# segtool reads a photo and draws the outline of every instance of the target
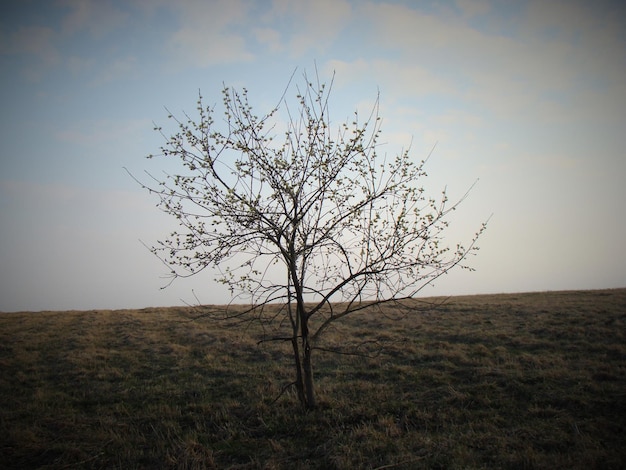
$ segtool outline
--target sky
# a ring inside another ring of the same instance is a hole
[[[220,104],[222,84],[246,88],[258,114],[268,111],[280,97],[295,69],[297,79],[316,68],[325,82],[335,75],[331,102],[334,122],[342,122],[355,110],[368,111],[379,92],[382,138],[389,155],[410,144],[413,158],[419,162],[437,145],[427,165],[426,187],[434,197],[446,186],[453,200],[479,181],[451,220],[448,244],[469,240],[492,213],[488,228],[480,240],[478,255],[469,261],[476,271],[456,271],[442,277],[419,294],[424,296],[626,287],[626,183],[626,4],[618,0],[487,1],[231,0],[22,0],[5,3],[0,21],[0,311],[111,309],[229,302],[229,293],[208,273],[166,286],[168,269],[146,249],[177,227],[174,221],[156,208],[156,199],[141,189],[123,169],[140,176],[145,169],[158,174],[165,162],[145,159],[164,142],[152,127],[167,124],[167,108],[175,114],[194,113],[199,89],[207,103]]]

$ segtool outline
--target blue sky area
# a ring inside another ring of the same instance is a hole
[[[166,107],[175,113],[194,112],[199,88],[208,103],[220,104],[222,83],[246,88],[259,114],[276,103],[294,69],[312,71],[315,63],[323,80],[336,73],[331,110],[337,123],[356,110],[368,111],[380,90],[383,141],[389,154],[411,143],[414,160],[421,160],[437,142],[426,185],[435,197],[446,184],[452,196],[460,196],[479,177],[480,181],[453,219],[449,243],[470,239],[483,220],[494,214],[472,263],[477,272],[460,271],[443,277],[421,294],[436,295],[626,287],[626,216],[626,7],[622,1],[392,1],[320,0],[313,1],[25,0],[5,3],[0,20],[0,94],[2,102],[0,133],[0,310],[123,308],[177,305],[196,302],[192,289],[203,303],[228,303],[228,292],[215,282],[211,273],[161,289],[167,270],[138,240],[151,245],[176,225],[155,208],[156,200],[139,188],[123,170],[159,172],[159,162],[143,158],[158,151],[161,140],[152,123],[167,124]]]

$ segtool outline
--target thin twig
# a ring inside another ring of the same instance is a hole
[[[297,385],[297,382],[295,381],[290,383],[289,383],[283,387],[281,391],[277,397],[269,404],[273,406],[284,393],[289,387]]]

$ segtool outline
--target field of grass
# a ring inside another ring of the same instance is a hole
[[[314,360],[320,409],[307,413],[300,411],[294,390],[281,391],[292,379],[292,361],[287,343],[257,341],[264,335],[259,325],[230,325],[205,319],[190,321],[191,308],[152,308],[143,310],[0,313],[0,468],[89,468],[346,469],[479,468],[526,469],[543,468],[626,469],[626,289],[454,297],[435,309],[418,302],[407,306],[415,313],[404,316],[390,309],[385,315],[366,310],[328,331],[328,345],[378,341],[383,350],[370,349],[371,357],[337,354],[317,349]]]

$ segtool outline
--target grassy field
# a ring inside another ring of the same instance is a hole
[[[243,324],[235,328],[206,319],[188,321],[193,309],[181,308],[107,311],[18,313],[0,313],[0,467],[17,469],[134,468],[338,469],[485,468],[522,469],[545,468],[626,469],[626,289],[454,297],[436,309],[417,302],[408,306],[415,311],[406,317],[390,310],[384,315],[366,311],[329,331],[327,346],[376,340],[384,348],[371,357],[314,352],[320,409],[303,414],[292,389],[281,395],[282,387],[292,380],[291,356],[286,344],[274,342],[257,343],[263,333],[259,326]]]

